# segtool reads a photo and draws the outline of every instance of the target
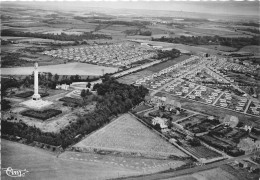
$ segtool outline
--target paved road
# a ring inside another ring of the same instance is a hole
[[[217,162],[201,166],[197,166],[193,168],[181,170],[173,172],[160,173],[152,174],[142,176],[134,177],[120,178],[118,179],[136,180],[144,180],[148,179],[151,180],[155,180],[171,178],[184,175],[195,173],[197,172],[206,170],[215,168],[225,164],[229,163],[233,161],[242,159],[247,158],[251,156],[253,156],[253,152],[252,154],[240,156],[240,157],[233,158],[222,161]],[[260,154],[259,152],[256,154]]]

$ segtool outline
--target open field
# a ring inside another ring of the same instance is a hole
[[[180,57],[173,59],[167,60],[169,61],[163,62],[161,63],[150,67],[145,70],[148,70],[154,72],[158,72],[163,69],[167,68],[174,65],[187,59],[191,57],[187,55],[181,55]]]
[[[154,73],[151,71],[149,71],[146,69],[135,73],[134,73],[124,76],[118,79],[118,82],[128,84],[132,84],[136,82],[136,80],[137,80],[146,76],[152,75]]]
[[[123,156],[110,155],[106,155],[95,153],[81,153],[70,151],[66,151],[60,155],[59,158],[66,159],[74,159],[82,161],[89,161],[107,164],[111,164],[113,166],[127,167],[127,168],[140,171],[139,170],[143,171],[143,173],[154,173],[160,171],[166,170],[170,168],[175,168],[180,166],[186,163],[187,162],[182,161],[172,160],[150,159],[151,158],[139,158]]]
[[[232,52],[237,50],[237,49],[232,47],[219,45],[200,45],[199,47],[207,48],[212,49],[213,49],[226,52]]]
[[[238,180],[237,177],[224,170],[221,168],[213,168],[215,169],[205,170],[207,171],[202,171],[188,175],[178,177],[167,179],[164,180]]]
[[[75,147],[82,148],[89,148],[93,149],[94,148],[102,150],[115,151],[123,152],[128,153],[135,153],[143,155],[154,156],[154,157],[158,156],[167,156],[172,155],[184,157],[188,156],[174,146],[167,142],[129,114],[124,114],[103,128],[95,132],[80,142],[73,146]]]
[[[64,64],[45,66],[39,66],[39,72],[51,72],[52,74],[67,75],[76,75],[74,74],[83,75],[94,75],[98,76],[102,75],[102,69],[104,69],[104,73],[112,73],[117,71],[117,68],[107,67],[94,65],[90,64],[82,63],[66,63],[68,64]],[[27,75],[32,74],[34,67],[18,67],[16,68],[1,68],[1,73],[4,75]]]
[[[226,28],[214,27],[216,28],[207,28],[203,27],[205,28],[197,27],[190,27],[186,28],[183,28],[187,31],[192,32],[190,33],[196,32],[194,33],[198,33],[202,34],[199,36],[212,36],[217,35],[223,37],[251,37],[253,36],[247,35],[245,35],[241,33],[233,31],[234,30],[230,30]]]
[[[129,168],[118,166],[116,166],[102,162],[81,161],[66,159],[57,158],[56,154],[40,149],[17,143],[5,140],[1,140],[2,150],[1,148],[2,158],[2,168],[11,167],[15,169],[25,169],[30,172],[25,174],[25,179],[30,180],[69,180],[73,179],[82,180],[86,179],[91,180],[113,178],[124,175],[133,175],[140,174],[142,171]],[[3,180],[9,180],[14,179],[7,176],[3,170],[1,174]]]
[[[216,55],[220,52],[214,49],[211,49],[203,47],[196,46],[192,46],[181,44],[168,43],[164,42],[152,41],[137,39],[139,40],[132,40],[138,42],[142,42],[147,43],[152,45],[161,46],[165,48],[174,48],[180,50],[181,52],[185,51],[183,52],[191,52],[195,54],[200,53],[200,52],[207,53],[211,54]]]
[[[260,56],[260,47],[258,46],[246,46],[242,48],[238,51],[243,52],[247,52],[252,53],[256,56]]]

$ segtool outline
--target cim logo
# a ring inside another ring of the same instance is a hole
[[[9,177],[24,177],[25,175],[25,173],[30,172],[25,169],[23,170],[17,169],[13,169],[10,167],[7,168],[2,168],[2,170],[4,170]]]

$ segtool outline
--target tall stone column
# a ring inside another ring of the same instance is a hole
[[[34,66],[34,94],[32,98],[34,99],[32,100],[39,100],[41,98],[39,94],[38,93],[38,63],[36,62]]]

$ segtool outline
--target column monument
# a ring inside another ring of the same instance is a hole
[[[37,61],[34,65],[34,95],[32,96],[33,100],[37,100],[36,101],[41,99],[41,97],[38,92],[38,64]]]

